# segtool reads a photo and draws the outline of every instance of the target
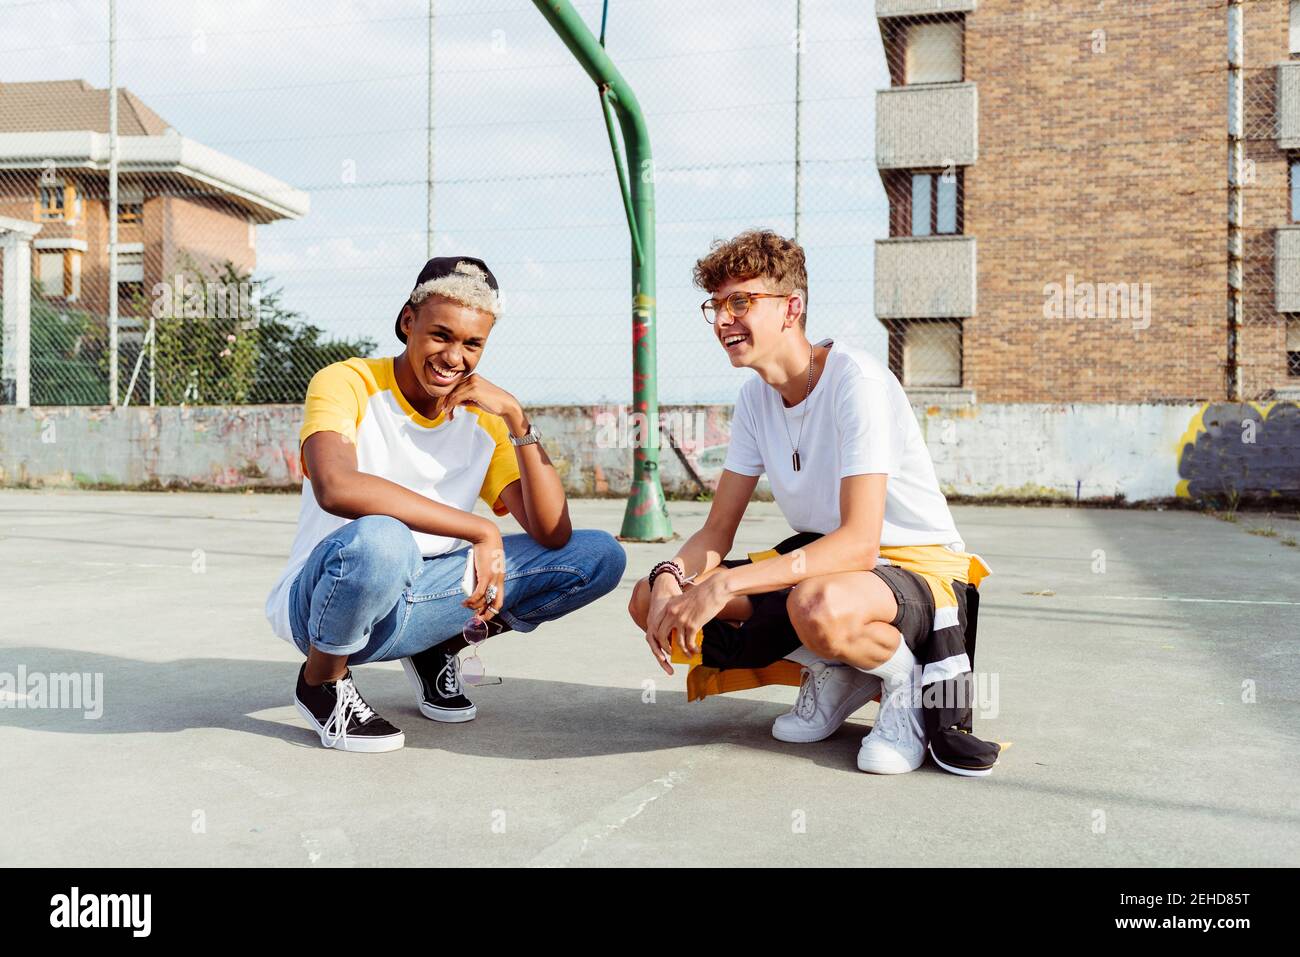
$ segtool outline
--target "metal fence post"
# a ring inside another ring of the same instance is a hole
[[[119,403],[119,337],[118,292],[118,167],[119,158],[118,121],[118,94],[116,80],[116,0],[109,1],[109,244],[108,319],[109,329],[109,405],[116,408]]]

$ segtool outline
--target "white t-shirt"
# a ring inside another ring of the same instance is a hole
[[[504,419],[472,406],[462,407],[450,422],[444,413],[430,420],[412,407],[397,384],[391,358],[353,358],[327,366],[315,374],[308,387],[298,447],[317,431],[336,431],[355,444],[358,470],[383,477],[437,502],[468,512],[480,498],[499,516],[508,513],[499,496],[502,490],[521,476]],[[305,464],[298,528],[287,565],[268,596],[264,612],[278,637],[292,641],[288,601],[291,584],[317,544],[350,521],[325,511],[318,505]],[[454,538],[412,531],[415,543],[424,557],[446,554],[466,544]]]
[[[909,400],[895,376],[873,357],[858,348],[825,340],[817,345],[831,345],[823,372],[807,399],[787,409],[779,392],[756,375],[741,387],[732,420],[730,442],[724,468],[747,476],[767,475],[776,502],[793,531],[827,534],[840,526],[839,481],[846,476],[877,473],[889,474],[880,546],[937,544],[963,547]],[[799,472],[793,470],[792,450],[797,441],[802,465]]]

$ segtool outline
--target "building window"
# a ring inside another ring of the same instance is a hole
[[[61,181],[57,180],[52,183],[41,185],[39,191],[38,220],[43,221],[61,221],[67,219],[67,213],[72,205],[69,201],[72,190]]]
[[[900,86],[908,84],[958,82],[964,80],[964,45],[965,19],[960,13],[916,18],[888,17],[879,21],[885,56],[892,86]]]
[[[911,236],[925,236],[935,234],[954,234],[958,232],[957,222],[958,194],[956,174],[939,173],[913,173],[911,180]]]
[[[1292,55],[1300,54],[1300,0],[1291,0],[1289,14],[1289,50]]]
[[[889,336],[889,366],[904,387],[945,387],[956,388],[962,386],[962,325],[960,320],[891,320],[887,325]]]
[[[1288,318],[1286,332],[1286,348],[1287,374],[1291,377],[1300,377],[1300,318]]]
[[[135,224],[141,222],[143,211],[143,191],[138,188],[127,187],[118,191],[118,224]]]
[[[124,282],[142,282],[144,278],[143,252],[138,250],[126,251],[119,250],[117,256],[117,277],[120,284]]]
[[[81,272],[82,260],[80,251],[65,249],[46,250],[37,251],[35,262],[37,282],[41,293],[48,298],[64,298],[70,301],[76,301],[81,295]]]
[[[1300,222],[1300,158],[1293,157],[1290,162],[1290,173],[1289,177],[1290,191],[1290,220],[1294,223]]]
[[[945,235],[959,235],[963,233],[962,194],[963,173],[959,167],[948,171],[886,171],[885,184],[890,203],[890,237]]]
[[[906,84],[961,82],[964,77],[963,60],[964,18],[912,22],[907,26],[905,35],[904,78]]]
[[[73,184],[65,183],[61,180],[54,180],[49,182],[43,182],[39,189],[37,205],[37,219],[44,222],[55,221],[64,221],[75,222],[79,215],[81,207],[81,198]]]
[[[144,255],[142,251],[136,250],[127,251],[119,250],[117,257],[117,269],[119,312],[124,315],[136,315],[144,296]]]
[[[46,297],[55,298],[64,296],[64,251],[39,252],[37,265],[38,273],[38,279],[41,291]]]

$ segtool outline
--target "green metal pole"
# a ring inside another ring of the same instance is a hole
[[[648,133],[643,114],[633,92],[597,40],[567,0],[534,0],[534,3],[601,92],[603,111],[608,103],[617,115],[627,157],[627,178],[630,194],[624,189],[624,201],[631,209],[632,267],[633,401],[638,440],[635,444],[633,480],[620,537],[632,541],[664,541],[673,537],[659,473],[659,425],[656,367],[655,235],[654,172]]]

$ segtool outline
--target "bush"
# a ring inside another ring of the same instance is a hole
[[[144,335],[152,311],[155,315],[154,381],[158,405],[201,404],[301,403],[310,378],[323,366],[354,356],[369,356],[376,349],[376,340],[327,338],[325,330],[282,305],[282,289],[270,289],[270,279],[256,280],[227,261],[204,274],[191,259],[184,258],[178,271],[185,277],[187,293],[179,302],[136,296],[122,311]],[[107,318],[45,297],[38,283],[32,284],[31,379],[32,405],[107,405],[109,355]],[[144,342],[135,335],[119,341],[119,388],[123,399]],[[228,294],[243,283],[260,288],[256,314],[230,313]],[[151,360],[146,354],[130,398],[130,405],[148,404]]]

